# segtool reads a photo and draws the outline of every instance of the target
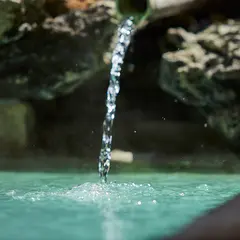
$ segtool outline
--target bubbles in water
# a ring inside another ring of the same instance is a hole
[[[96,203],[100,205],[105,203],[105,200],[111,201],[113,205],[126,205],[134,201],[141,204],[137,205],[141,205],[143,201],[152,201],[152,198],[157,194],[150,184],[146,184],[124,183],[114,183],[112,182],[108,184],[100,184],[86,183],[79,186],[73,188],[66,193],[66,196],[78,201],[81,201],[87,203]]]
[[[15,190],[11,190],[7,192],[6,195],[9,196],[13,196],[17,193],[16,192]]]
[[[116,108],[116,98],[120,90],[120,85],[119,83],[122,65],[124,60],[125,54],[129,45],[131,38],[133,34],[134,25],[132,16],[123,22],[118,29],[118,41],[112,55],[112,67],[110,73],[110,77],[109,86],[107,92],[107,98],[106,102],[107,112],[103,123],[103,127],[102,144],[99,159],[99,165],[98,165],[100,177],[106,182],[107,175],[109,171],[110,167],[111,154],[112,134],[112,127],[115,116]]]
[[[67,190],[65,189],[61,189],[55,190],[50,187],[46,190],[42,191],[32,191],[24,193],[13,190],[6,192],[5,195],[15,200],[21,200],[35,202],[35,201],[52,200],[62,200],[66,199],[75,201],[81,203],[81,204],[92,205],[99,207],[110,207],[116,210],[121,208],[130,207],[136,205],[140,205],[144,203],[153,203],[157,197],[158,193],[150,184],[121,183],[116,183],[112,182],[107,184],[93,183],[88,182],[81,185],[77,186]]]
[[[206,184],[202,184],[198,186],[197,185],[197,189],[205,191],[208,191],[209,190],[209,186]]]

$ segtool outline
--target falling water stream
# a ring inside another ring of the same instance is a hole
[[[113,52],[112,59],[111,63],[112,63],[110,74],[110,78],[109,85],[107,92],[107,96],[106,103],[107,111],[103,125],[102,145],[99,157],[99,174],[102,181],[105,182],[107,181],[107,177],[110,167],[111,154],[112,136],[112,128],[116,110],[116,99],[118,94],[120,90],[120,83],[119,83],[121,72],[122,67],[125,55],[131,40],[135,28],[134,23],[134,17],[130,17],[125,20],[121,24],[118,29],[117,42],[116,46]]]

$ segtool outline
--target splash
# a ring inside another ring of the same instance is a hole
[[[125,55],[129,45],[132,36],[134,31],[134,21],[133,17],[130,17],[125,20],[121,24],[118,29],[117,43],[112,56],[112,65],[110,73],[110,77],[109,86],[107,92],[107,97],[106,102],[107,112],[103,123],[103,127],[102,144],[99,159],[99,174],[102,181],[105,182],[107,181],[107,175],[109,171],[110,167],[111,154],[112,138],[112,128],[116,110],[116,99],[118,94],[120,90],[120,86],[119,82],[121,73],[121,70]]]
[[[101,210],[110,208],[116,211],[122,208],[125,209],[130,207],[138,205],[139,200],[140,201],[147,205],[152,204],[157,197],[158,193],[152,185],[147,183],[145,184],[136,184],[131,182],[127,183],[121,183],[109,182],[109,184],[104,184],[87,182],[78,186],[71,187],[71,189],[61,188],[57,186],[51,186],[47,185],[40,189],[37,186],[29,191],[24,191],[17,189],[9,189],[8,191],[0,192],[0,200],[7,200],[11,199],[18,200],[34,202],[38,201],[53,200],[61,200],[68,199],[90,206],[98,206]]]

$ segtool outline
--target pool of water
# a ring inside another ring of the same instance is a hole
[[[90,240],[119,240],[148,239],[152,236],[161,236],[172,233],[190,221],[205,210],[217,205],[240,191],[240,176],[234,175],[167,174],[134,174],[110,175],[108,184],[99,184],[97,174],[55,174],[33,173],[0,173],[0,219],[1,227],[0,240],[49,240],[64,240],[68,239],[75,240],[83,239]]]

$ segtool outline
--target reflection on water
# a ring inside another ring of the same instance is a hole
[[[103,207],[101,211],[102,213],[103,218],[102,220],[103,238],[107,240],[114,240],[112,239],[118,240],[122,240],[124,239],[122,235],[122,225],[124,224],[122,220],[119,218],[118,218],[113,209],[107,207]]]

